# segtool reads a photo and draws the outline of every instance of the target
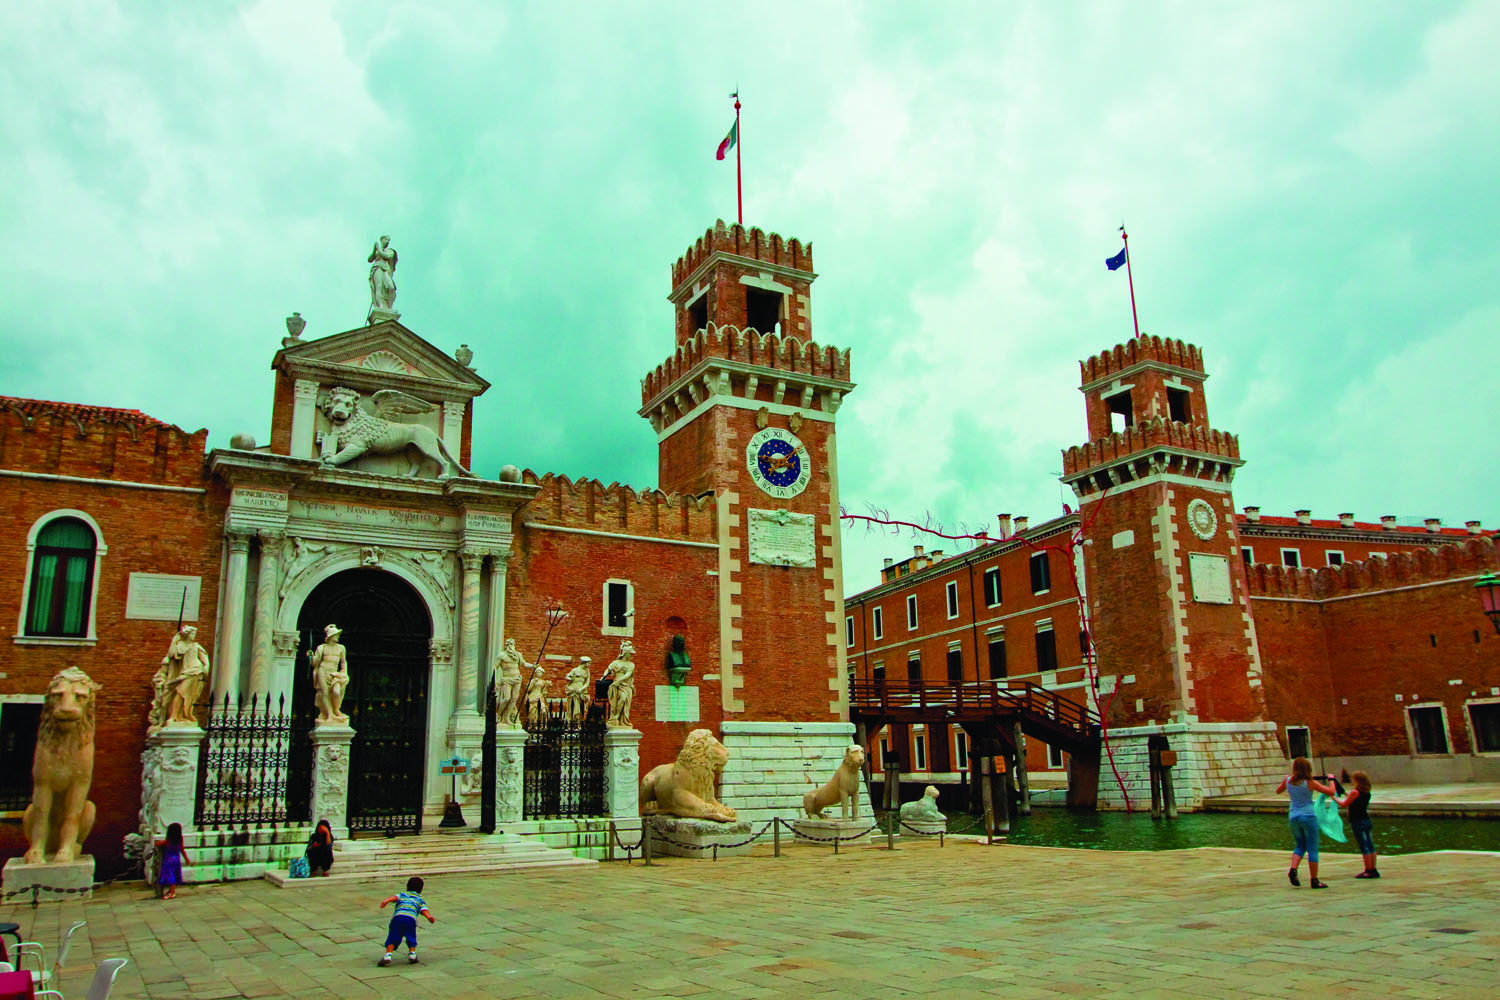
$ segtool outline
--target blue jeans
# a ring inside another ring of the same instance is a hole
[[[404,938],[411,949],[415,949],[417,942],[417,932],[415,918],[409,916],[401,915],[392,918],[389,925],[388,934],[385,944],[388,947],[398,946]]]
[[[1291,816],[1289,822],[1295,841],[1294,855],[1300,858],[1305,855],[1310,863],[1317,863],[1319,859],[1318,849],[1319,845],[1319,827],[1316,816]]]
[[[1352,822],[1351,827],[1356,841],[1362,854],[1376,854],[1372,835],[1373,823],[1369,820]]]

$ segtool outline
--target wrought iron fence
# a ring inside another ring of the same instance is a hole
[[[310,735],[299,726],[295,732],[284,694],[273,704],[269,696],[252,696],[247,703],[242,696],[232,702],[227,694],[222,701],[208,707],[205,744],[201,755],[195,821],[200,828],[246,827],[308,821],[306,795],[293,795],[297,810],[289,805],[288,780],[293,757],[311,757]]]
[[[527,819],[546,819],[602,816],[605,811],[607,784],[605,726],[602,719],[592,718],[580,722],[570,720],[562,710],[561,704],[553,702],[543,718],[527,720],[528,738],[524,748],[523,817]]]

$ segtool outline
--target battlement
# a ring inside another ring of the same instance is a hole
[[[680,540],[714,542],[716,537],[717,512],[712,493],[700,495],[672,494],[654,489],[638,491],[629,486],[613,483],[606,486],[596,479],[582,478],[574,480],[565,475],[549,473],[541,476],[529,469],[522,472],[522,483],[539,486],[539,491],[524,510],[526,521],[535,523]]]
[[[1201,349],[1181,340],[1164,339],[1153,335],[1144,335],[1080,362],[1080,372],[1083,385],[1111,376],[1139,363],[1152,361],[1202,373],[1205,369]]]
[[[1154,417],[1083,445],[1070,447],[1062,452],[1065,478],[1100,465],[1116,462],[1138,453],[1161,448],[1174,448],[1238,462],[1240,455],[1238,435],[1158,417]]]
[[[0,467],[78,477],[194,487],[204,485],[207,429],[191,433],[138,411],[0,396]]]
[[[793,238],[788,240],[775,233],[767,233],[758,227],[746,228],[739,224],[727,225],[721,218],[679,258],[672,268],[672,288],[677,288],[706,260],[716,252],[728,253],[802,271],[813,271],[812,245]]]
[[[671,357],[642,379],[642,403],[646,406],[666,389],[706,359],[716,358],[780,370],[792,374],[843,382],[850,382],[850,351],[811,342],[805,343],[797,338],[710,323],[678,347]]]
[[[1251,597],[1290,598],[1315,601],[1362,594],[1373,594],[1409,586],[1471,576],[1500,569],[1500,548],[1496,538],[1475,536],[1461,543],[1450,543],[1358,561],[1349,561],[1340,566],[1317,568],[1292,568],[1271,564],[1256,564],[1246,567],[1247,591]]]

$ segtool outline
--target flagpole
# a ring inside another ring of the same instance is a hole
[[[1128,247],[1128,235],[1122,222],[1120,229],[1124,243],[1126,257],[1127,277],[1130,292],[1134,333],[1135,337],[1139,339],[1140,335],[1135,299],[1133,289],[1133,276],[1131,271],[1130,258]]]
[[[741,170],[741,154],[742,136],[740,132],[740,114],[741,104],[736,90],[735,99],[736,122],[735,126],[736,140],[735,144],[736,160],[737,195],[737,213],[738,223],[743,226],[743,218],[742,179]]]

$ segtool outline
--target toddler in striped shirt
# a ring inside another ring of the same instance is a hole
[[[385,947],[385,951],[378,964],[385,967],[392,963],[394,950],[404,939],[409,946],[408,963],[413,964],[418,963],[416,928],[416,917],[421,914],[431,923],[436,923],[421,894],[424,884],[422,877],[413,876],[407,880],[406,890],[383,900],[380,904],[381,909],[390,904],[395,903],[395,912],[390,922]]]

